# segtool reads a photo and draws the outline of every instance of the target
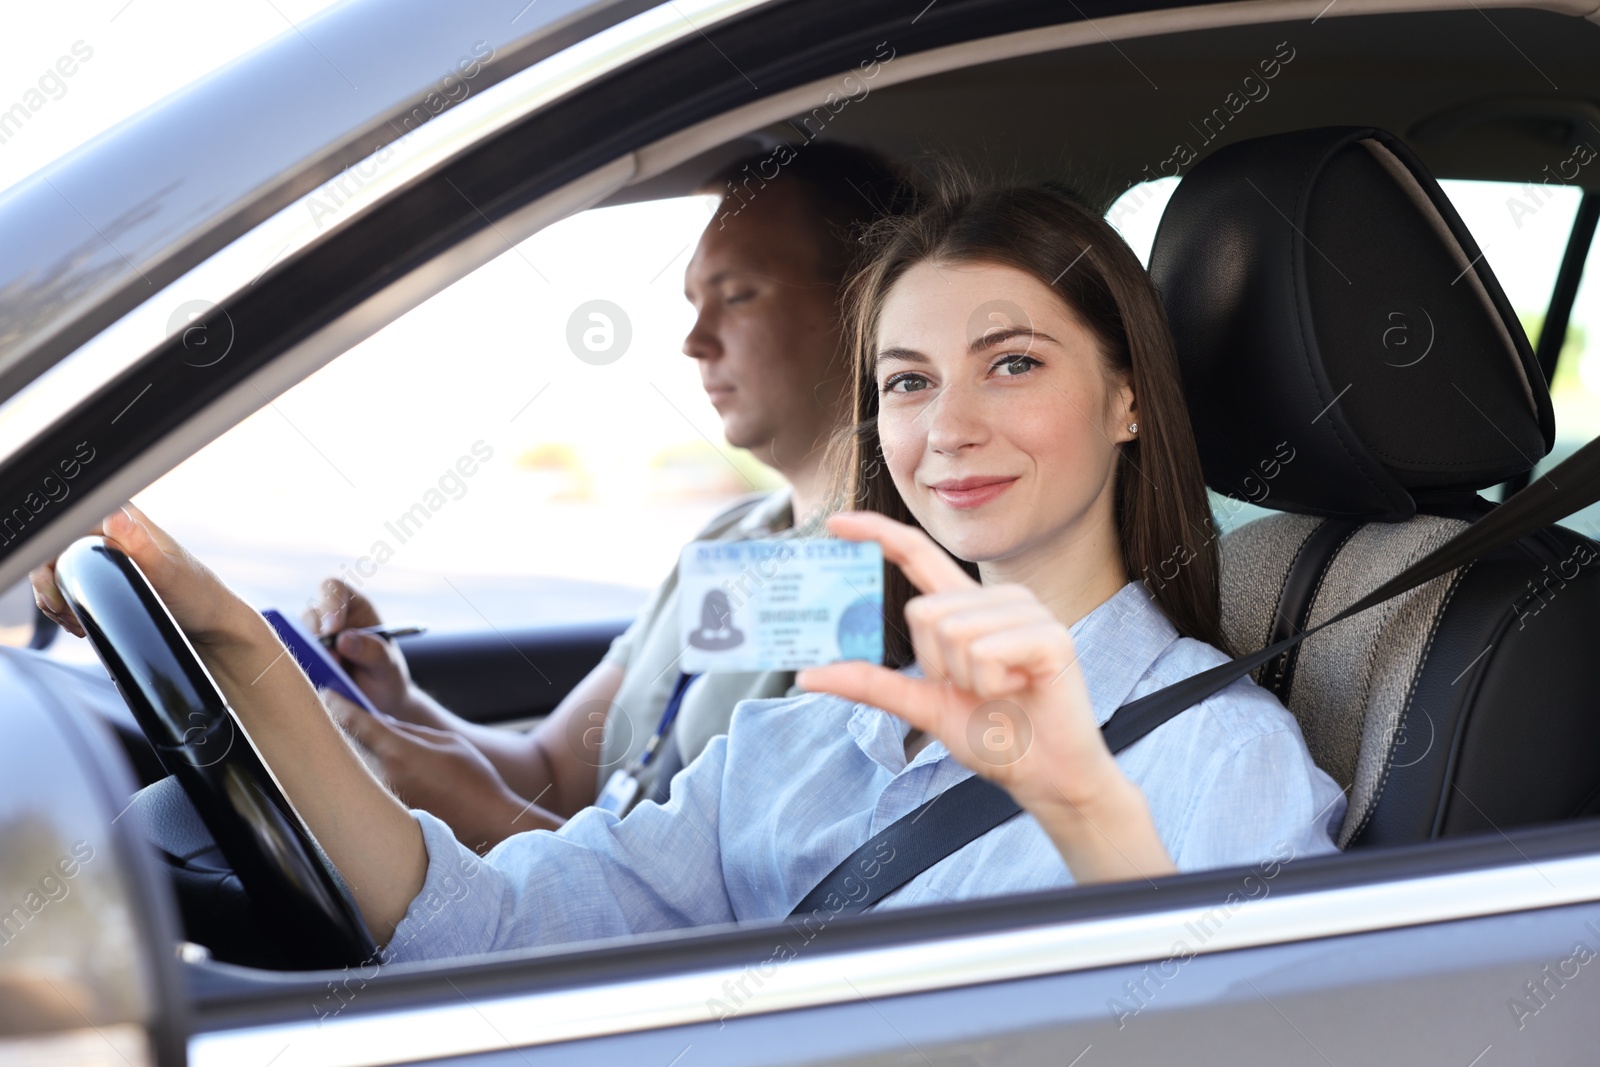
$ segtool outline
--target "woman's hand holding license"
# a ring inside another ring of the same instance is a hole
[[[1008,790],[1052,838],[1079,883],[1157,876],[1175,870],[1157,833],[1141,791],[1122,774],[1100,733],[1068,630],[1027,588],[1019,585],[980,586],[923,531],[874,513],[856,512],[831,517],[828,528],[843,539],[879,541],[886,560],[897,564],[922,595],[909,600],[904,614],[923,679],[864,662],[844,662],[804,670],[797,679],[807,690],[830,693],[887,710],[941,741],[959,762]]]

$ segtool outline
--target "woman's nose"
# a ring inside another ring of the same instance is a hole
[[[988,438],[989,432],[981,400],[976,390],[964,385],[957,384],[945,386],[924,413],[928,420],[927,439],[929,448],[940,453],[953,454],[963,449],[981,444]]]

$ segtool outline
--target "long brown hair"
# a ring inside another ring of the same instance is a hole
[[[910,267],[921,262],[1000,264],[1024,271],[1050,287],[1096,338],[1107,373],[1127,372],[1139,409],[1137,438],[1121,445],[1115,476],[1115,520],[1122,559],[1129,578],[1140,582],[1180,633],[1229,651],[1219,615],[1219,554],[1199,459],[1183,393],[1174,344],[1158,291],[1132,251],[1109,224],[1070,193],[1052,184],[985,186],[967,172],[947,168],[924,204],[912,213],[878,220],[863,236],[871,257],[850,282],[845,293],[847,340],[851,354],[855,418],[834,444],[835,499],[856,509],[877,511],[909,525],[921,526],[903,502],[884,464],[878,433],[879,396],[874,368],[879,317],[889,289]],[[900,668],[914,659],[904,622],[904,605],[916,592],[898,567],[889,566],[885,591],[885,664]],[[957,560],[976,579],[977,564]]]

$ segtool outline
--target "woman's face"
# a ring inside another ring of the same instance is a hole
[[[959,558],[974,562],[1021,561],[1039,549],[1049,558],[1062,550],[1115,555],[1114,478],[1118,444],[1134,438],[1127,426],[1138,418],[1126,375],[1107,372],[1095,338],[1052,289],[1026,272],[998,264],[922,262],[908,269],[890,288],[880,314],[875,373],[880,398],[879,434],[887,466],[903,500],[928,533]]]

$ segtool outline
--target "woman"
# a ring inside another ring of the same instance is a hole
[[[913,217],[884,220],[871,236],[877,254],[850,287],[857,423],[845,479],[859,510],[829,520],[836,536],[880,541],[889,562],[887,667],[852,662],[805,670],[798,680],[812,695],[741,703],[730,728],[675,780],[669,805],[644,804],[624,819],[588,808],[559,831],[516,834],[480,860],[429,814],[406,811],[364,771],[299,673],[268,669],[281,650],[261,617],[131,506],[107,519],[103,530],[141,565],[199,651],[305,820],[341,872],[390,960],[440,956],[722,922],[780,919],[847,854],[897,818],[976,771],[1006,788],[1025,811],[886,897],[888,906],[1027,890],[1330,851],[1343,793],[1312,763],[1292,717],[1246,679],[1190,709],[1114,758],[1097,729],[1120,704],[1221,662],[1216,553],[1195,449],[1160,300],[1136,259],[1104,220],[1045,187],[981,191],[953,185]],[[47,565],[33,575],[40,606],[77,634]],[[1138,580],[1179,556],[1185,561],[1170,578]]]

